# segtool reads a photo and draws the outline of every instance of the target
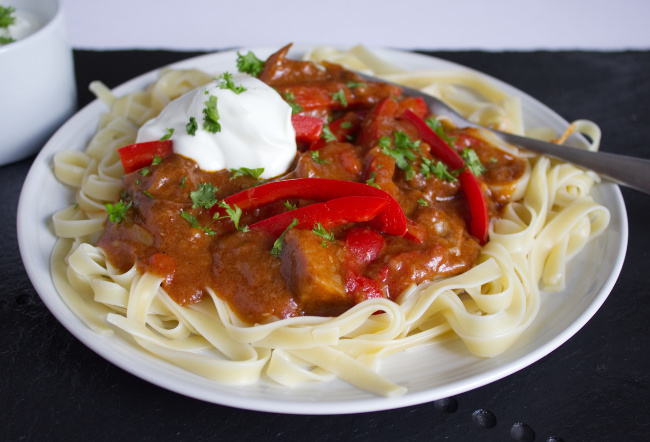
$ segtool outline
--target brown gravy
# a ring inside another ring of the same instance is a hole
[[[472,267],[480,251],[480,244],[467,231],[467,201],[457,182],[417,173],[411,177],[397,167],[393,158],[381,152],[377,144],[378,138],[400,130],[416,141],[417,133],[410,123],[389,117],[373,127],[375,137],[357,136],[347,140],[324,143],[316,159],[303,145],[292,169],[283,178],[325,178],[361,182],[369,179],[396,199],[421,236],[421,242],[371,231],[362,224],[347,224],[332,229],[334,240],[328,241],[308,230],[290,229],[284,238],[282,253],[276,257],[269,253],[276,239],[261,231],[237,232],[229,220],[213,220],[207,210],[192,207],[190,195],[202,182],[216,186],[218,200],[260,183],[253,177],[233,177],[228,170],[211,173],[200,170],[193,161],[175,154],[148,168],[124,176],[125,192],[132,205],[125,220],[118,223],[107,222],[105,230],[97,245],[105,250],[112,264],[124,272],[135,264],[141,271],[155,273],[164,277],[163,288],[181,306],[197,302],[206,295],[205,288],[210,287],[247,323],[263,323],[270,319],[306,315],[332,316],[340,314],[367,297],[380,296],[394,299],[410,285],[459,274]],[[524,172],[527,163],[483,142],[473,142],[471,147],[476,151],[486,170],[480,177],[493,217],[510,196],[507,192]],[[326,71],[312,69],[303,62],[289,62],[281,55],[274,57],[260,77],[281,88],[339,82],[353,75],[331,65]],[[351,108],[305,112],[331,118],[366,118],[391,89],[377,85],[359,98]],[[356,235],[370,238],[378,244],[371,257],[360,261],[351,250],[350,239]],[[240,224],[248,225],[260,219],[288,210],[279,202],[243,215]],[[414,163],[416,167],[423,158],[434,159],[423,142]],[[190,224],[181,212],[191,213],[200,226],[210,226],[211,234]],[[360,131],[371,123],[363,121]],[[291,201],[303,205],[309,201]],[[500,189],[492,195],[491,187]]]

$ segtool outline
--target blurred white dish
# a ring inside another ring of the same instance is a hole
[[[609,294],[621,270],[627,244],[627,218],[621,193],[617,186],[607,183],[595,186],[592,192],[595,199],[610,210],[611,218],[607,231],[592,241],[569,265],[567,287],[563,292],[543,294],[539,316],[513,346],[496,358],[481,358],[471,355],[459,339],[426,346],[385,358],[380,372],[392,381],[408,388],[406,395],[391,398],[379,397],[338,380],[329,383],[290,388],[264,381],[248,386],[225,386],[202,378],[153,356],[118,332],[110,337],[101,337],[90,330],[69,310],[54,288],[50,272],[50,255],[56,239],[49,227],[52,213],[73,202],[73,192],[55,179],[51,167],[52,155],[63,149],[83,149],[95,131],[100,115],[107,108],[96,100],[74,116],[54,135],[34,162],[23,187],[18,210],[18,238],[23,262],[34,287],[48,308],[75,337],[110,362],[145,380],[180,394],[214,403],[247,409],[280,413],[311,414],[345,414],[390,409],[423,403],[465,392],[507,376],[537,361],[558,347],[572,336],[595,314]],[[550,127],[560,132],[569,124],[548,108],[522,92],[502,82],[494,80],[506,93],[521,96],[526,125]],[[447,61],[412,53],[383,49],[374,49],[377,55],[405,69],[466,69]],[[198,68],[211,73],[234,70],[235,50],[185,60],[171,66],[175,68]],[[152,72],[129,81],[113,91],[119,96],[143,88],[156,78],[157,72]],[[262,60],[279,48],[252,48]],[[309,48],[295,45],[290,56],[299,57]]]
[[[2,143],[0,147],[0,165],[10,163],[27,157],[37,152],[54,132],[76,109],[76,89],[72,53],[68,40],[63,11],[59,0],[2,0],[2,6],[13,6],[20,18],[14,28],[16,41],[0,46],[0,133],[2,133]]]

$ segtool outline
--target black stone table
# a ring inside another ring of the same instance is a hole
[[[33,158],[0,167],[0,251],[0,441],[149,440],[371,440],[472,441],[641,441],[650,433],[649,353],[650,349],[650,277],[648,251],[650,244],[650,196],[623,189],[629,220],[629,246],[621,275],[607,301],[587,325],[565,344],[536,363],[504,379],[448,399],[389,411],[337,416],[300,416],[246,411],[198,401],[157,387],[108,363],[76,340],[46,309],[28,279],[19,256],[16,235],[16,212],[20,190]],[[602,150],[650,158],[650,52],[436,52],[430,54],[476,68],[525,91],[569,120],[584,118],[598,122],[603,132]],[[110,88],[149,70],[198,54],[160,51],[74,52],[80,105],[93,99],[86,86],[91,80],[102,79]],[[9,103],[0,103],[0,114],[12,111]],[[47,109],[34,109],[34,118]]]

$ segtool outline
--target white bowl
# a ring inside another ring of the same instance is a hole
[[[17,12],[23,11],[40,22],[40,27],[34,32],[9,44],[0,45],[0,131],[2,138],[0,145],[0,165],[10,163],[27,157],[37,152],[54,132],[76,110],[76,91],[72,52],[68,40],[62,7],[58,0],[2,0],[2,6],[13,6]]]

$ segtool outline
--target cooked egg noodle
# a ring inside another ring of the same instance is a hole
[[[99,128],[84,151],[62,151],[54,156],[54,173],[59,180],[75,190],[75,203],[53,215],[54,232],[59,238],[52,255],[52,273],[55,286],[68,307],[94,332],[108,336],[119,331],[152,355],[208,379],[232,385],[252,384],[266,378],[285,386],[324,382],[339,378],[375,394],[391,396],[406,393],[406,389],[380,375],[381,360],[389,355],[432,342],[444,342],[454,336],[461,338],[471,353],[481,357],[495,357],[508,349],[537,316],[542,300],[538,283],[546,290],[563,290],[568,260],[608,226],[609,212],[588,195],[596,176],[572,166],[540,157],[530,157],[532,167],[520,192],[520,199],[505,206],[502,217],[491,222],[489,239],[474,268],[460,275],[408,288],[395,302],[384,299],[369,299],[338,317],[296,317],[252,326],[242,323],[212,288],[206,288],[209,295],[195,305],[181,306],[172,301],[161,287],[161,278],[132,269],[122,274],[107,261],[104,251],[93,245],[102,231],[107,214],[105,204],[119,200],[124,172],[115,149],[134,142],[138,127],[159,113],[172,99],[211,80],[212,76],[196,70],[164,70],[148,89],[116,98],[101,82],[90,87],[111,110],[100,118]],[[505,94],[481,75],[463,71],[437,71],[407,72],[382,61],[362,46],[343,52],[330,48],[317,48],[308,55],[315,61],[326,59],[355,68],[384,75],[386,79],[417,87],[444,99],[477,122],[517,133],[524,133],[519,100]],[[580,121],[578,130],[591,136],[591,150],[597,149],[601,134],[593,123]],[[519,155],[516,148],[503,144],[502,148]],[[536,131],[539,136],[557,137],[547,131]]]

